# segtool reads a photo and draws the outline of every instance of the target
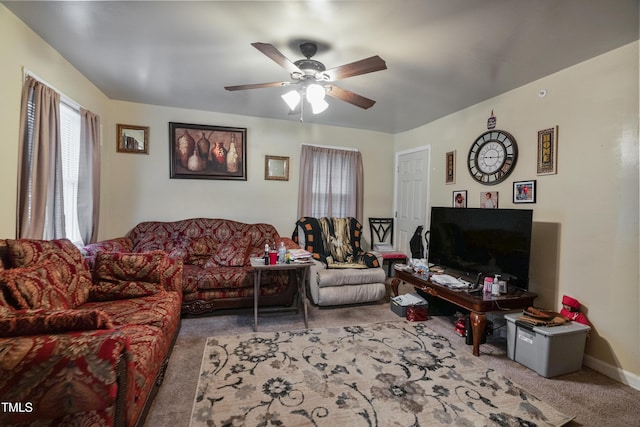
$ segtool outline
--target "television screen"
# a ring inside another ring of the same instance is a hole
[[[430,263],[452,271],[476,277],[480,272],[483,276],[492,276],[497,273],[511,285],[528,290],[531,238],[533,210],[432,207],[428,254]]]

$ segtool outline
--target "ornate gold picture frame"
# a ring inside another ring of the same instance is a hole
[[[289,157],[277,156],[265,155],[265,180],[270,180],[289,181]]]
[[[116,147],[118,152],[144,154],[148,154],[149,134],[149,127],[123,124],[117,124]]]
[[[538,132],[537,166],[537,175],[544,175],[557,174],[558,138],[558,125],[553,128],[546,129]]]

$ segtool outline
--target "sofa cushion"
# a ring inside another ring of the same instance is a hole
[[[83,306],[83,309],[104,311],[109,317],[115,328],[133,324],[142,325],[149,325],[157,327],[165,334],[167,339],[171,339],[171,334],[176,330],[179,322],[179,317],[181,302],[181,296],[176,292],[161,292],[153,295],[123,300],[103,301],[90,302]]]
[[[208,268],[216,266],[227,267],[240,267],[249,264],[249,254],[250,242],[251,240],[249,236],[245,236],[241,238],[230,239],[219,244],[216,251],[207,262],[204,266],[204,268]]]
[[[202,236],[185,240],[184,246],[186,250],[186,257],[183,261],[187,264],[202,266],[206,264],[209,259],[216,253],[220,245],[220,242],[212,236]]]
[[[20,309],[66,309],[70,307],[70,303],[67,294],[67,288],[61,281],[61,272],[58,264],[49,260],[31,266],[11,269],[0,272],[0,282],[10,298],[15,302],[15,308]]]
[[[76,331],[86,331],[98,329],[112,329],[113,325],[108,315],[102,311],[98,310],[92,310],[73,309],[69,310],[20,310],[4,316],[0,318],[0,337],[14,337],[28,335],[56,334],[65,332]]]
[[[66,286],[70,307],[74,308],[80,306],[88,300],[88,296],[91,285],[91,275],[88,266],[79,249],[69,239],[47,240],[22,239],[16,240],[7,239],[7,244],[9,248],[9,255],[14,267],[26,267],[41,263],[46,260],[55,261],[61,272],[61,282]]]
[[[93,274],[94,278],[94,284],[91,288],[90,295],[90,300],[97,301],[132,298],[155,294],[164,290],[161,282],[166,255],[162,250],[142,253],[116,253],[99,252],[96,258]]]

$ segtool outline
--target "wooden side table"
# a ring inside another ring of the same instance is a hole
[[[254,275],[254,331],[257,332],[258,324],[258,314],[259,298],[261,279],[261,275],[263,271],[272,271],[295,270],[295,273],[300,272],[300,276],[297,281],[298,285],[298,296],[302,299],[305,328],[308,328],[308,321],[306,289],[306,278],[312,262],[292,262],[288,264],[284,263],[268,265],[264,265],[264,259],[260,258],[251,258],[251,265]]]

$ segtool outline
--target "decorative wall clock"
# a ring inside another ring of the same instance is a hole
[[[468,156],[468,168],[471,175],[476,181],[485,185],[495,185],[505,180],[515,167],[518,155],[518,150],[515,138],[507,132],[500,130],[491,130],[482,134],[475,140],[470,149]]]

